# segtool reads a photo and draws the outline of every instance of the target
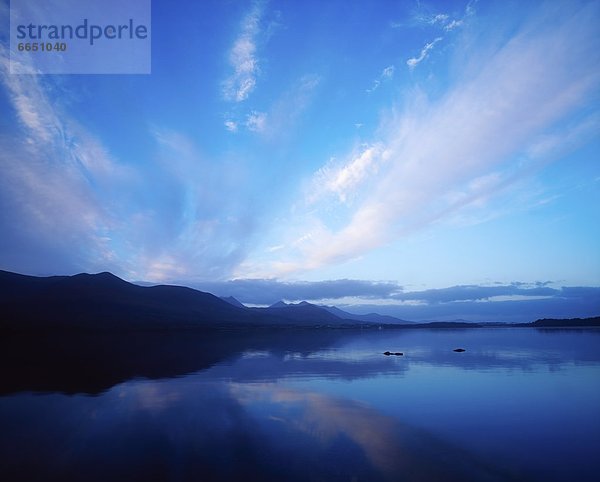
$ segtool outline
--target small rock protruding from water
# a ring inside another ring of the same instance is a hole
[[[460,353],[462,352],[465,352],[466,350],[462,348],[457,348],[452,351]]]
[[[403,356],[403,353],[401,352],[393,352],[387,351],[383,353],[384,355],[388,356],[392,355],[397,356]]]

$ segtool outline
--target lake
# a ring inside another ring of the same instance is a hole
[[[0,341],[0,480],[137,480],[422,481],[539,481],[595,481],[600,469],[600,330],[510,328],[482,329],[313,330],[215,334],[196,333],[66,337],[6,338]],[[386,350],[405,353],[401,356],[383,356]]]

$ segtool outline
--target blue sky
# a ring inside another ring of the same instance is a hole
[[[109,270],[126,279],[192,285],[225,295],[237,293],[231,280],[254,287],[241,296],[246,303],[265,303],[263,287],[315,286],[337,280],[336,289],[312,294],[311,300],[372,307],[402,315],[424,304],[443,304],[454,317],[453,303],[514,302],[560,300],[577,316],[600,312],[599,290],[580,292],[577,309],[562,287],[600,287],[600,120],[598,106],[600,68],[599,2],[389,1],[210,1],[173,3],[152,1],[152,75],[12,75],[8,73],[8,2],[2,2],[0,117],[0,268],[42,276]],[[503,293],[441,300],[432,294],[463,287],[489,288],[503,286]],[[373,295],[369,287],[392,283],[393,290]],[[287,300],[304,299],[287,290]],[[554,307],[534,312],[552,315]],[[540,285],[553,290],[539,293]]]

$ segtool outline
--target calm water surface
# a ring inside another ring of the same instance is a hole
[[[0,480],[262,480],[369,481],[387,480],[430,481],[456,480],[593,481],[600,471],[600,330],[541,330],[511,329],[347,331],[266,333],[252,336],[160,335],[79,338],[54,340],[45,338],[4,340],[0,346]],[[385,350],[405,352],[403,357],[383,356]],[[457,346],[467,349],[463,354],[451,351]]]

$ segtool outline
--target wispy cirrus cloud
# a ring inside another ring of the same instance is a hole
[[[422,26],[426,26],[449,34],[458,29],[464,26],[467,19],[475,14],[475,6],[476,0],[469,2],[466,6],[462,18],[456,18],[447,13],[427,13],[420,11],[413,15],[412,20],[412,25]],[[443,37],[439,36],[432,41],[425,44],[418,56],[409,58],[406,63],[411,70],[426,59],[437,43],[443,40]],[[424,7],[419,5],[419,10]]]
[[[140,214],[128,222],[127,237],[130,242],[138,244],[136,251],[132,256],[133,268],[128,277],[150,281],[168,282],[178,279],[220,279],[229,275],[231,270],[244,258],[248,244],[256,227],[251,203],[244,199],[244,168],[235,161],[217,163],[203,155],[194,139],[183,133],[165,128],[154,127],[151,132],[156,144],[156,158],[152,167],[155,176],[160,176],[160,185],[155,188],[153,203],[139,207]],[[238,196],[222,196],[227,192],[236,192]]]
[[[444,25],[446,24],[449,18],[449,14],[437,14],[429,17],[424,20],[431,25],[441,24]]]
[[[233,71],[229,77],[223,82],[223,95],[226,100],[239,103],[247,99],[254,89],[256,85],[256,80],[260,70],[259,61],[257,55],[257,39],[261,32],[260,24],[264,11],[264,2],[260,1],[254,1],[251,8],[242,21],[240,34],[235,41],[229,53],[229,63]]]
[[[451,31],[456,29],[462,26],[464,22],[463,20],[453,20],[445,25],[444,26],[444,30],[447,31]]]
[[[310,203],[304,214],[296,212],[297,223],[273,243],[286,245],[264,272],[280,276],[339,263],[362,255],[416,230],[456,215],[466,207],[486,202],[525,176],[531,176],[540,160],[526,154],[551,133],[554,145],[576,145],[597,130],[595,126],[588,116],[568,124],[569,115],[597,90],[600,78],[599,60],[594,23],[600,16],[595,3],[578,7],[558,9],[542,20],[532,17],[500,46],[478,63],[469,65],[443,96],[432,101],[416,90],[413,102],[383,118],[378,136],[368,144],[379,146],[377,152],[384,152],[389,161],[376,163],[367,155],[351,156],[344,164],[331,169],[331,160],[315,173],[313,182],[328,186],[329,193],[344,188],[337,196],[339,203],[351,197],[359,200],[341,214],[328,199],[319,204]],[[376,165],[380,168],[367,183],[357,182]],[[475,56],[484,46],[475,37],[469,44]],[[559,122],[566,122],[558,131]]]
[[[370,177],[376,175],[383,163],[388,159],[388,155],[381,144],[366,145],[356,152],[352,153],[349,159],[344,162],[340,163],[333,159],[317,171],[308,189],[307,200],[310,205],[330,194],[334,194],[342,202],[346,202],[355,190]]]
[[[225,128],[230,132],[237,132],[238,128],[238,124],[236,121],[230,120],[226,120],[224,123]]]
[[[282,141],[293,132],[293,128],[303,113],[311,104],[321,80],[319,76],[312,74],[302,76],[298,79],[278,97],[271,104],[265,111],[254,110],[248,113],[241,124],[250,131],[269,141]]]
[[[266,127],[267,118],[267,114],[263,112],[252,111],[251,113],[246,116],[246,120],[245,125],[251,132],[261,133],[265,131]]]
[[[388,81],[393,78],[395,70],[395,66],[391,65],[383,69],[383,70],[377,79],[374,80],[371,88],[367,89],[366,92],[369,93],[373,92],[378,89],[382,82]]]
[[[1,138],[0,161],[3,173],[0,183],[0,201],[4,226],[13,227],[3,237],[3,265],[10,268],[10,263],[16,261],[31,272],[51,272],[58,267],[74,270],[83,266],[113,266],[115,257],[110,232],[117,222],[108,206],[100,200],[104,194],[130,181],[134,173],[117,162],[97,139],[51,100],[42,76],[31,75],[10,75],[9,70],[9,52],[0,44],[0,78],[21,127],[19,134],[9,139],[5,137]],[[14,253],[15,247],[24,254]]]
[[[234,197],[223,198],[222,192],[242,191],[243,168],[234,163],[216,164],[202,156],[194,141],[184,134],[164,128],[152,128],[151,137],[156,144],[154,157],[134,166],[124,164],[90,131],[82,126],[53,93],[58,88],[49,77],[9,74],[8,51],[0,44],[0,80],[19,125],[14,128],[13,136],[0,136],[0,223],[11,228],[0,238],[0,263],[3,268],[36,274],[49,274],[108,270],[127,278],[164,281],[185,276],[219,278],[229,274],[245,255],[245,248],[254,229],[252,213],[248,203]]]
[[[456,14],[443,12],[437,12],[430,6],[424,3],[418,2],[416,7],[407,20],[401,21],[392,21],[389,25],[393,28],[397,28],[414,27],[436,29],[451,31],[463,25],[467,17],[475,14],[475,6],[479,0],[471,0],[466,4],[463,16],[457,16]]]
[[[463,16],[457,16],[456,14],[446,13],[438,13],[432,12],[430,8],[425,5],[420,3],[411,18],[410,25],[423,27],[424,26],[451,31],[463,25],[465,21],[465,19],[475,14],[475,6],[479,0],[471,0],[465,5]],[[401,26],[402,24],[396,25]]]
[[[439,42],[444,39],[441,37],[437,37],[432,41],[426,44],[421,50],[419,56],[408,59],[405,63],[410,67],[408,68],[414,69],[416,66],[427,58],[430,52],[435,46]]]

